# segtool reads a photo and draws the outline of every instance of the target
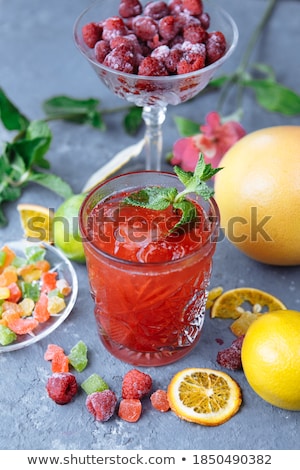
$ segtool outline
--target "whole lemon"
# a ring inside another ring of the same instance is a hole
[[[266,401],[277,407],[289,410],[300,410],[300,312],[292,310],[278,310],[280,311],[265,313],[252,323],[246,333],[243,343],[241,353],[242,365],[247,380],[249,384],[258,395]]]
[[[54,243],[70,260],[82,263],[85,263],[85,256],[82,241],[79,230],[79,209],[85,197],[85,194],[76,194],[67,199],[59,206],[54,215],[53,224],[53,229]]]
[[[215,198],[220,209],[221,225],[225,232],[227,238],[239,249],[251,258],[264,263],[276,265],[300,265],[300,126],[277,126],[258,130],[245,136],[234,145],[224,156],[219,165],[224,168],[215,177]]]

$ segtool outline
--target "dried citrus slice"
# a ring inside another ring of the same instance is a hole
[[[211,289],[208,293],[206,305],[206,309],[210,309],[212,306],[214,302],[223,292],[223,288],[220,286],[219,286]]]
[[[252,307],[257,306],[261,306],[261,312],[264,307],[266,311],[272,311],[286,309],[286,306],[277,298],[271,294],[255,288],[242,287],[226,291],[215,300],[211,309],[211,317],[238,319],[244,310],[249,310],[243,308],[243,304],[251,304]]]
[[[177,416],[184,420],[208,426],[217,426],[227,421],[236,414],[239,409],[242,402],[242,396],[240,386],[229,375],[221,371],[204,368],[189,368],[180,371],[172,378],[167,391],[170,407]]]
[[[46,207],[34,204],[24,203],[20,203],[17,207],[19,213],[22,226],[26,238],[30,238],[48,243],[53,243],[53,223],[54,211]]]

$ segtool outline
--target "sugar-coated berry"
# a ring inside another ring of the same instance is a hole
[[[109,53],[111,50],[110,46],[108,42],[103,40],[101,40],[97,42],[94,48],[95,56],[97,61],[101,63],[103,63],[105,59],[105,58]]]
[[[157,389],[152,395],[151,393],[150,399],[152,406],[159,411],[163,412],[167,412],[170,408],[167,392],[165,390]]]
[[[167,40],[171,40],[172,39],[176,36],[179,31],[180,27],[175,17],[171,15],[165,17],[160,19],[158,24],[159,32],[160,36],[165,39]]]
[[[142,6],[139,0],[121,0],[119,7],[119,14],[124,18],[128,18],[136,16],[142,13]]]
[[[138,75],[151,76],[167,76],[168,72],[164,64],[154,57],[148,56],[143,59],[139,65],[138,70]]]
[[[191,24],[184,28],[183,32],[183,36],[185,41],[188,41],[194,44],[200,43],[204,43],[206,40],[208,35],[205,29],[199,24]]]
[[[133,73],[135,66],[136,60],[135,62],[135,57],[132,50],[123,45],[122,45],[113,49],[104,59],[103,64],[115,70],[127,73]]]
[[[209,64],[213,63],[218,60],[224,55],[226,48],[226,40],[222,32],[218,31],[214,32],[208,33],[208,38],[206,42],[207,60],[207,64]]]
[[[122,18],[118,17],[119,16],[115,16],[107,19],[103,22],[103,26],[102,39],[109,41],[115,37],[116,36],[123,36],[127,34],[128,32],[127,26],[125,24]]]
[[[158,33],[158,24],[153,18],[145,16],[137,16],[139,17],[135,17],[132,23],[132,28],[137,37],[142,40],[145,41],[152,39],[154,35]]]
[[[146,4],[143,13],[146,16],[152,17],[153,19],[158,20],[169,15],[169,8],[167,4],[163,1],[153,1]]]
[[[140,399],[149,393],[152,387],[152,379],[150,375],[142,372],[136,369],[132,369],[126,373],[123,378],[122,385],[122,398],[133,399]]]
[[[134,422],[138,421],[141,415],[142,411],[142,404],[140,400],[138,399],[130,399],[126,398],[128,399],[122,399],[120,402],[118,412],[118,416],[122,419],[128,422]]]
[[[202,0],[182,0],[183,9],[188,11],[191,15],[201,15],[203,8]]]
[[[46,385],[46,389],[50,398],[58,404],[63,405],[69,403],[76,394],[78,390],[78,387],[76,379],[74,375],[70,373],[54,373],[48,380]]]
[[[95,392],[87,396],[86,401],[86,406],[89,412],[94,416],[96,420],[104,422],[109,420],[114,414],[117,403],[117,398],[114,392],[110,390],[105,390],[100,392]]]
[[[100,24],[94,22],[90,22],[92,23],[87,24],[82,27],[82,36],[84,41],[88,47],[93,48],[94,48],[95,44],[101,39],[102,33],[102,28]]]

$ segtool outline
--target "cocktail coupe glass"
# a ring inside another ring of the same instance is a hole
[[[197,71],[185,74],[159,77],[134,75],[114,70],[98,62],[95,58],[93,50],[88,47],[83,40],[82,33],[82,27],[86,24],[92,22],[98,22],[112,16],[117,16],[120,0],[101,0],[95,2],[82,13],[77,20],[74,27],[74,37],[77,47],[93,68],[100,79],[114,94],[138,106],[143,107],[142,116],[146,127],[144,148],[146,161],[145,166],[146,170],[161,170],[161,164],[163,145],[162,125],[165,120],[168,105],[177,105],[191,99],[205,88],[219,67],[229,58],[236,46],[238,39],[238,29],[233,19],[226,11],[219,7],[211,0],[205,0],[204,9],[210,16],[210,24],[209,31],[221,31],[225,36],[227,43],[227,48],[224,56],[212,64]],[[140,0],[143,6],[150,0]]]

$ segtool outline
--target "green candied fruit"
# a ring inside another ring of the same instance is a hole
[[[17,335],[9,328],[3,325],[0,325],[0,344],[4,346],[5,346],[11,343],[17,339]]]
[[[89,377],[81,384],[81,388],[89,395],[95,392],[101,392],[110,389],[108,385],[98,374],[94,373]]]
[[[81,372],[84,370],[87,365],[88,361],[87,356],[87,347],[84,342],[80,340],[71,350],[68,356],[69,361],[72,366],[76,371]]]

